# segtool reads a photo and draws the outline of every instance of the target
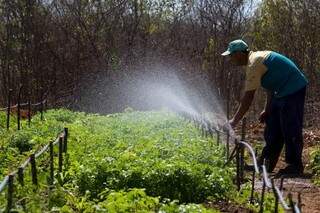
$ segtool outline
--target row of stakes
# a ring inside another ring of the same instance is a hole
[[[251,182],[250,204],[254,204],[254,193],[255,189],[256,175],[260,173],[256,158],[257,150],[254,151],[250,144],[245,142],[246,128],[246,117],[242,121],[241,136],[240,140],[235,137],[231,136],[229,131],[225,131],[221,126],[214,127],[207,119],[194,116],[188,114],[184,112],[179,112],[178,114],[187,120],[192,121],[197,128],[201,131],[203,137],[216,137],[217,145],[220,145],[222,142],[221,134],[226,135],[225,149],[226,161],[225,165],[229,164],[235,157],[236,163],[236,183],[238,191],[241,189],[241,184],[244,183],[245,178],[244,169],[245,162],[244,160],[245,152],[245,148],[247,148],[251,154],[255,169],[253,169],[251,178],[252,184]],[[285,176],[280,177],[280,185],[278,188],[275,184],[274,179],[269,180],[265,165],[261,165],[262,172],[262,188],[261,197],[259,203],[260,208],[259,212],[262,213],[264,210],[264,203],[266,190],[267,188],[272,189],[275,199],[274,212],[279,212],[279,202],[285,210],[290,211],[296,213],[300,213],[301,205],[301,193],[298,194],[298,203],[294,203],[292,193],[288,193],[289,205],[284,200],[282,193]],[[230,154],[230,141],[233,140],[234,148]]]
[[[5,186],[7,186],[7,205],[6,212],[10,212],[14,205],[14,180],[16,176],[19,183],[23,188],[25,182],[24,179],[24,171],[30,163],[31,171],[31,177],[33,186],[38,186],[38,172],[37,168],[36,159],[44,153],[49,149],[49,186],[53,186],[54,182],[54,157],[55,155],[54,150],[54,146],[58,143],[58,173],[61,173],[63,169],[63,165],[64,159],[63,155],[67,155],[68,133],[68,129],[64,127],[64,131],[59,134],[58,138],[54,141],[52,141],[40,150],[39,152],[31,154],[27,160],[19,167],[17,171],[11,173],[7,176],[4,179],[0,184],[0,192],[4,190]]]
[[[24,86],[20,85],[18,95],[17,104],[11,107],[12,97],[13,90],[11,89],[9,90],[7,100],[7,107],[5,108],[0,109],[0,111],[5,111],[7,112],[6,121],[6,128],[9,129],[10,127],[10,118],[11,110],[15,108],[17,108],[17,129],[20,130],[21,128],[21,109],[24,107],[26,107],[28,112],[27,113],[28,121],[28,125],[30,128],[31,120],[32,107],[40,106],[39,110],[40,112],[41,120],[43,120],[44,116],[43,116],[45,108],[46,102],[47,101],[43,99],[44,97],[44,95],[42,91],[41,97],[41,101],[37,103],[31,103],[30,97],[30,93],[28,99],[29,100],[25,103],[21,103],[21,96],[23,87]]]

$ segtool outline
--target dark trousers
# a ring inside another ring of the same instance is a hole
[[[303,88],[295,93],[282,98],[278,98],[272,97],[271,102],[271,106],[270,113],[266,119],[266,125],[264,133],[264,136],[266,143],[265,147],[263,149],[260,164],[265,158],[267,167],[269,172],[272,172],[275,167],[282,150],[282,149],[285,144],[285,159],[288,164],[298,168],[303,168],[302,161],[303,139],[303,132],[302,134],[303,124],[304,107],[306,88]]]

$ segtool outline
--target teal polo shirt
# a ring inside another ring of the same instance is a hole
[[[267,90],[273,93],[274,97],[280,98],[292,94],[306,86],[308,82],[305,76],[299,68],[288,58],[280,54],[273,51],[260,51],[254,52],[250,51],[249,56],[246,74],[246,82],[245,91],[257,89],[260,85]]]
[[[305,76],[295,64],[288,58],[278,53],[272,51],[266,58],[263,63],[267,68],[267,72],[262,76],[261,81],[261,85],[266,89],[274,93],[274,96],[280,98],[292,94],[305,87],[308,82]]]

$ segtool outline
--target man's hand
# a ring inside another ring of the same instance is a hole
[[[266,120],[269,114],[270,113],[267,113],[264,109],[260,114],[259,118],[259,122],[261,123],[265,123]]]

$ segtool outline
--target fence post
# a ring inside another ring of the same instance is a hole
[[[209,133],[211,139],[213,139],[214,135],[213,137],[213,133],[212,126],[210,124]]]
[[[217,129],[216,131],[217,137],[217,145],[221,144],[220,143],[220,133]]]
[[[207,139],[208,135],[208,131],[210,127],[208,123],[206,121],[205,126],[205,136]]]
[[[239,164],[240,168],[240,182],[243,182],[244,176],[244,150],[245,152],[244,147],[243,143],[242,145],[241,143],[239,147],[240,155],[240,162],[239,160],[240,166]],[[244,117],[242,121],[242,125],[241,140],[244,141],[245,141],[246,129],[246,117]]]
[[[9,177],[8,182],[8,188],[7,203],[7,212],[10,212],[13,206],[13,195],[14,187],[13,180],[14,182],[14,177],[11,173],[8,177]]]
[[[281,192],[283,188],[284,178],[282,175],[280,183],[280,187],[279,188]]]
[[[43,101],[43,96],[44,96],[43,92],[43,88],[41,86],[41,94],[40,107],[41,121],[43,121],[43,107],[44,109],[43,104],[44,106]]]
[[[301,192],[298,192],[298,207],[301,211],[302,207],[302,203]]]
[[[266,184],[265,184],[264,180],[262,181],[263,183],[261,197],[260,205],[260,209],[259,213],[263,213],[264,209],[264,197]]]
[[[242,120],[242,127],[241,136],[241,140],[244,141],[245,140],[246,132],[246,120],[247,120],[245,116]]]
[[[54,181],[54,154],[53,147],[53,143],[51,140],[49,144],[50,160],[50,183],[48,184],[53,185]]]
[[[226,145],[226,157],[228,161],[229,157],[230,153],[229,154],[230,150],[229,144],[230,140],[230,135],[228,130],[227,136]]]
[[[19,167],[18,170],[18,180],[21,186],[24,186],[24,168],[23,167]]]
[[[239,146],[240,144],[236,142],[236,168],[237,184],[237,189],[239,192],[241,183],[240,180],[240,149],[239,151],[240,147]]]
[[[201,130],[201,134],[203,138],[205,135],[205,133],[204,124],[201,124],[200,126]]]
[[[253,204],[254,193],[255,187],[255,177],[256,173],[254,172],[256,172],[254,168],[253,170],[252,177],[251,192],[250,199],[250,203]]]
[[[36,185],[38,184],[37,175],[37,171],[35,158],[35,154],[31,154],[30,157],[31,168],[32,178],[32,182],[35,186]]]
[[[289,201],[292,212],[295,213],[295,204],[293,200],[292,194],[290,193],[289,192],[288,197]]]
[[[279,199],[276,192],[275,187],[274,179],[271,179],[273,194],[274,192],[275,201],[275,205],[274,212],[277,213],[278,213],[278,207]]]
[[[227,114],[226,112],[227,116],[227,119],[229,119],[230,115],[230,85],[228,85],[227,88]],[[228,75],[228,79],[229,79],[230,73],[229,71]]]
[[[230,86],[228,83],[227,88],[227,104],[226,109],[227,109],[226,111],[227,121],[229,121],[230,115]],[[227,159],[229,159],[230,151],[229,143],[230,141],[230,132],[229,128],[227,133],[226,148],[226,152],[227,150],[226,155]],[[228,75],[228,79],[229,79],[230,73],[229,71]]]
[[[21,101],[21,94],[23,85],[21,84],[20,84],[18,96],[18,100],[17,111],[17,120],[18,130],[20,130],[20,120],[21,114],[20,116],[20,111],[21,105],[20,107]]]
[[[61,136],[59,136],[59,146],[58,161],[58,171],[61,172],[62,172],[63,160],[63,137]]]
[[[240,157],[239,162],[240,176],[239,174],[240,179],[240,183],[242,183],[244,180],[244,146],[245,145],[241,144],[239,146]]]
[[[64,142],[63,140],[64,144],[64,153],[67,153],[68,139],[68,128],[64,128]]]
[[[10,114],[11,100],[12,91],[14,90],[10,89],[9,88],[8,98],[7,113],[7,130],[9,129],[10,125]]]
[[[31,95],[29,91],[28,96],[28,127],[30,127],[31,123]]]
[[[253,170],[252,179],[252,183],[251,187],[252,185],[251,191],[250,202],[251,204],[255,203],[253,201],[254,197],[255,183],[256,170],[254,168]],[[257,156],[257,149],[255,149],[255,156]]]

